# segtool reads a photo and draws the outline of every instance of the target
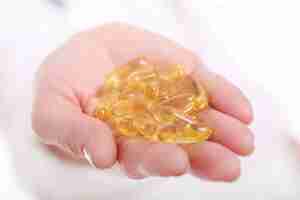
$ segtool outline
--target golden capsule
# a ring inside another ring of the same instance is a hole
[[[109,74],[105,80],[105,84],[104,85],[106,90],[114,90],[119,89],[121,84],[122,84],[122,80],[119,74],[117,73],[112,73],[110,74]]]
[[[161,79],[167,81],[176,81],[184,77],[185,73],[184,72],[184,66],[179,64],[170,64],[172,65],[167,65],[162,67],[157,70]]]
[[[115,118],[114,124],[115,128],[119,134],[124,135],[122,136],[134,137],[138,136],[138,132],[137,131],[133,125],[132,119],[122,118],[117,118],[116,120]]]
[[[196,127],[195,125],[187,124],[183,129],[183,131],[181,135],[182,136],[178,138],[181,144],[182,143],[193,143],[197,142],[198,143],[202,142],[206,140],[211,136],[212,132],[212,130],[208,128],[205,127],[201,128]]]
[[[153,116],[153,118],[158,122],[156,123],[163,124],[172,124],[176,122],[177,118],[174,114],[174,113],[169,107],[159,106],[153,106],[152,110],[151,108],[151,112]]]
[[[96,107],[93,113],[94,117],[98,118],[102,120],[106,121],[112,118],[112,106],[111,102],[112,98],[108,96],[105,97],[107,98],[98,98],[97,101]]]
[[[155,142],[162,142],[159,137],[158,134],[155,134],[151,135],[145,135],[141,137],[143,138],[150,141]]]
[[[208,102],[206,97],[200,96],[196,96],[191,99],[192,105],[194,110],[199,111],[200,111],[208,107]]]
[[[104,121],[106,121],[112,118],[112,114],[111,110],[110,110],[106,108],[98,108],[94,111],[94,115],[95,117]]]
[[[145,97],[149,99],[150,100],[157,101],[159,98],[160,92],[159,83],[157,81],[154,81],[150,82],[145,85],[144,92]]]
[[[176,133],[176,126],[172,125],[168,125],[170,126],[161,127],[159,131],[159,134],[158,135],[161,142],[168,143],[175,143],[176,141],[177,136]]]
[[[134,119],[133,124],[136,129],[141,136],[153,136],[157,131],[157,125],[150,114],[147,114],[143,113],[141,114],[137,114]]]
[[[202,96],[203,95],[199,95],[195,96],[195,95],[191,97],[190,96],[189,102],[185,107],[183,112],[186,114],[194,115],[202,111],[208,107],[208,103],[207,98]]]
[[[173,69],[171,75],[170,73],[170,78],[174,80],[177,80],[183,77],[184,77],[184,66],[179,64],[177,64],[173,66]]]
[[[134,110],[134,106],[133,102],[126,100],[128,99],[124,99],[122,100],[117,101],[119,102],[114,102],[112,106],[112,109],[113,115],[120,118],[121,117],[128,117]]]
[[[174,133],[171,133],[163,132],[161,133],[160,133],[158,137],[159,137],[160,141],[166,143],[176,143],[177,137],[178,136]]]

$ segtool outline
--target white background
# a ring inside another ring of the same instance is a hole
[[[10,82],[4,79],[31,81],[35,67],[47,54],[51,50],[55,48],[74,32],[108,21],[117,20],[127,21],[161,33],[174,39],[199,53],[207,65],[214,70],[222,73],[232,81],[239,83],[240,79],[247,80],[247,84],[241,87],[253,91],[253,88],[258,88],[265,94],[272,96],[266,104],[274,104],[284,113],[281,117],[289,131],[285,133],[299,139],[298,133],[299,129],[300,95],[299,89],[300,83],[300,53],[300,7],[297,0],[254,0],[250,1],[242,0],[221,0],[199,1],[184,0],[148,1],[131,1],[131,5],[122,1],[89,1],[77,0],[62,1],[67,3],[65,7],[54,6],[47,1],[29,0],[20,1],[16,0],[0,0],[0,84],[2,79],[7,82]],[[6,125],[4,118],[8,112],[4,106],[0,110],[0,130],[3,125],[3,130],[0,137],[0,198],[7,195],[7,199],[26,199],[16,195],[25,195],[19,187],[11,162],[11,154],[9,146],[1,137],[6,134]],[[7,93],[10,86],[0,85],[0,102],[2,95]],[[12,88],[22,90],[21,85],[15,84]],[[289,124],[284,120],[289,120]]]

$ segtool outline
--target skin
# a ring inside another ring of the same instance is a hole
[[[187,173],[191,173],[198,177],[216,181],[232,181],[238,178],[241,170],[239,157],[251,154],[254,149],[254,137],[247,125],[251,122],[253,117],[250,103],[240,90],[222,77],[206,69],[194,53],[159,35],[129,25],[118,23],[112,23],[75,35],[61,47],[48,56],[37,73],[36,88],[36,93],[32,115],[32,125],[34,130],[42,139],[44,143],[69,154],[73,159],[83,159],[83,148],[88,152],[95,166],[100,169],[109,168],[117,161],[121,164],[128,177],[138,179],[150,176],[177,176]],[[170,144],[152,143],[142,140],[129,140],[125,138],[116,138],[106,124],[89,116],[87,112],[93,107],[93,99],[97,90],[103,82],[105,75],[118,66],[143,55],[157,64],[172,63],[179,63],[186,66],[186,71],[192,75],[194,79],[203,85],[209,94],[211,107],[201,115],[210,126],[215,128],[216,132],[212,139],[201,144],[180,145]]]

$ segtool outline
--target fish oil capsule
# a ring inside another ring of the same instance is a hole
[[[197,143],[202,142],[208,139],[212,132],[211,133],[211,129],[203,128],[198,128],[196,125],[186,124],[183,129],[182,138],[181,136],[182,142],[185,141],[184,143]]]
[[[186,114],[194,115],[207,108],[208,107],[208,103],[207,98],[202,96],[203,95],[199,95],[195,96],[195,95],[190,97],[189,102],[185,107],[183,112]]]
[[[116,90],[120,89],[120,85],[121,86],[123,82],[122,75],[123,75],[126,73],[122,71],[124,70],[119,70],[121,69],[117,70],[107,75],[106,79],[105,77],[104,86],[104,90],[109,91]]]
[[[200,96],[196,96],[192,97],[192,99],[191,100],[193,109],[197,111],[200,111],[208,107],[208,104],[207,97],[205,97],[198,95]]]
[[[184,66],[183,66],[179,64],[172,64],[170,65],[162,66],[161,68],[157,70],[159,74],[161,79],[169,82],[174,81],[175,81],[184,77]]]
[[[137,114],[134,119],[133,123],[135,127],[141,136],[151,136],[155,134],[156,134],[157,130],[157,125],[151,116],[151,115],[143,113],[144,114]]]
[[[105,97],[107,98],[101,98],[97,99],[96,108],[94,111],[94,116],[99,119],[106,121],[111,120],[113,116],[112,111],[112,107],[111,100],[113,99],[108,96]]]
[[[106,121],[112,118],[112,113],[110,109],[103,107],[104,108],[99,108],[96,110],[94,112],[95,117],[104,121]]]
[[[170,108],[162,106],[153,106],[153,108],[151,108],[151,110],[153,117],[157,122],[157,123],[162,124],[172,124],[176,122],[177,118],[174,114]]]
[[[138,132],[137,131],[133,125],[132,119],[122,118],[118,118],[114,120],[114,126],[117,131],[120,135],[131,137],[135,137],[138,136]]]
[[[176,141],[177,136],[176,133],[176,126],[172,125],[168,125],[170,126],[162,127],[160,128],[159,133],[159,137],[160,141],[164,142],[165,143],[175,143]]]
[[[169,79],[173,80],[177,80],[183,77],[184,77],[184,67],[181,65],[177,64],[171,67],[172,69],[172,70],[169,76]]]

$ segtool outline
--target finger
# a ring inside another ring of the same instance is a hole
[[[253,120],[253,116],[251,104],[248,100],[243,94],[240,89],[235,86],[224,78],[216,73],[210,72],[203,68],[204,69],[197,69],[195,73],[192,74],[195,80],[196,80],[205,87],[209,95],[210,105],[216,109],[231,116],[236,118],[245,123],[249,124]]]
[[[39,96],[35,101],[34,110],[32,114],[32,122],[33,128],[46,144],[54,145],[79,158],[84,158],[84,151],[89,155],[94,165],[99,168],[106,168],[112,166],[116,159],[116,148],[114,139],[109,128],[103,123],[82,113],[79,107],[61,96],[48,93]]]
[[[215,132],[210,139],[213,141],[219,143],[227,147],[234,152],[241,155],[248,155],[252,153],[254,149],[254,136],[250,129],[244,124],[235,118],[232,117],[213,109],[209,109],[199,114],[199,118],[207,125],[214,128]]]
[[[220,181],[233,181],[237,179],[240,175],[240,161],[236,155],[226,148],[221,145],[211,142],[207,141],[201,144],[195,144],[187,145],[184,147],[189,156],[190,160],[192,173],[196,176],[203,178],[206,178],[211,180]]]
[[[182,148],[174,144],[150,143],[150,142],[138,139],[136,140],[121,139],[119,143],[119,161],[123,167],[125,171],[129,177],[137,179],[144,178],[150,176],[178,176],[183,174],[187,171],[189,164],[188,157],[185,152]]]

